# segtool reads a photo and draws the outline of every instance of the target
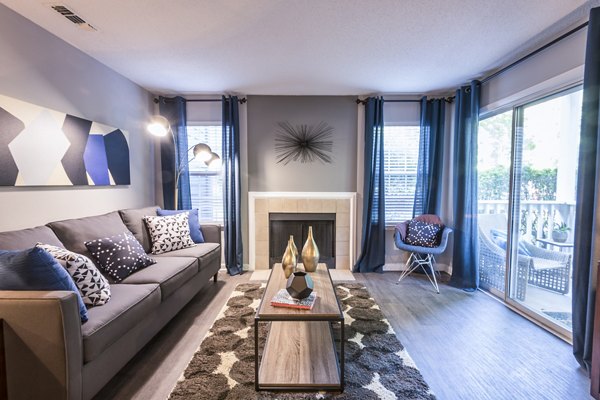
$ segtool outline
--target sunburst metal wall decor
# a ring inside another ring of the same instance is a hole
[[[277,159],[277,163],[282,163],[285,165],[292,161],[299,161],[302,163],[312,162],[318,160],[324,163],[331,163],[332,159],[333,141],[331,140],[333,133],[333,128],[323,121],[316,125],[309,125],[303,124],[294,126],[287,121],[278,123],[279,128],[275,140],[275,147]]]

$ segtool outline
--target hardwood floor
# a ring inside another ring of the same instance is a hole
[[[440,285],[440,294],[436,294],[424,276],[411,277],[396,285],[400,273],[388,272],[381,274],[355,274],[356,279],[367,286],[434,392],[441,399],[573,399],[589,399],[589,380],[579,367],[572,354],[571,346],[512,311],[498,301],[481,292],[469,293],[444,284]]]
[[[355,274],[356,279],[367,286],[434,392],[441,399],[561,399],[578,400],[589,399],[589,380],[573,358],[571,346],[513,312],[502,304],[481,292],[468,293],[441,283],[440,294],[436,294],[425,277],[409,277],[397,286],[398,272],[387,272],[383,274]],[[216,284],[208,283],[207,289],[194,298],[171,323],[139,353],[98,395],[95,399],[166,399],[171,390],[224,304],[237,284],[248,281],[250,273],[230,278],[221,273]]]

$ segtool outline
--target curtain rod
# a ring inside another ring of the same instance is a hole
[[[555,39],[535,50],[496,72],[481,80],[482,85],[483,84],[496,77],[513,68],[519,64],[525,61],[566,38],[577,32],[587,26],[589,25],[589,21],[574,28]]]
[[[420,103],[421,101],[422,100],[412,99],[391,99],[389,100],[383,99],[384,102],[389,103],[400,103],[404,102],[408,103],[409,102],[413,102]],[[442,99],[449,103],[452,103],[455,97],[456,96],[452,96],[448,97],[444,97],[440,99]],[[366,100],[362,100],[358,99],[356,101],[357,104],[366,104]]]
[[[220,102],[223,100],[221,99],[189,99],[191,100],[186,99],[186,102]],[[247,102],[247,98],[240,98],[238,100],[240,104],[243,104]],[[159,99],[158,98],[154,98],[153,101],[158,104],[159,103]],[[169,101],[171,100],[165,99],[165,101]]]

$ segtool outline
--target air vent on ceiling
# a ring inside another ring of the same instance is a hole
[[[98,31],[95,27],[88,23],[82,18],[76,14],[70,9],[65,5],[55,4],[51,4],[50,7],[57,12],[76,25],[81,29],[88,31]]]

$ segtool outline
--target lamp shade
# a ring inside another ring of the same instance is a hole
[[[209,160],[205,161],[205,164],[208,166],[209,170],[213,170],[214,171],[219,169],[221,165],[221,160],[217,153],[211,152],[210,154],[211,156]]]
[[[158,115],[154,115],[151,119],[147,126],[148,132],[155,136],[163,137],[167,135],[170,129],[170,125],[168,121],[165,117]]]
[[[211,159],[211,155],[213,154],[211,148],[207,145],[203,143],[199,143],[195,145],[193,149],[194,157],[206,163],[207,161]]]

